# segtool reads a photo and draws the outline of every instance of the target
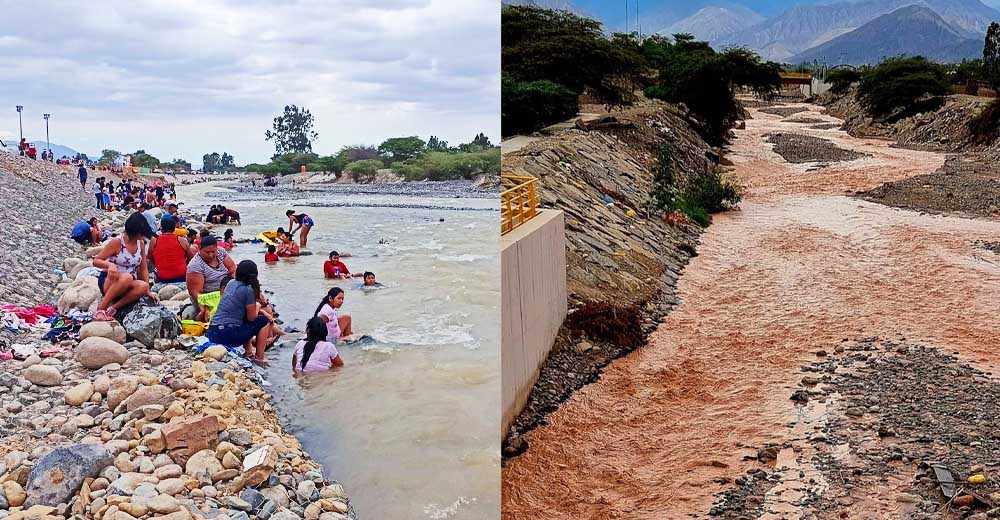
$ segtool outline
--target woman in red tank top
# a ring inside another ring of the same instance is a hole
[[[161,222],[162,233],[150,240],[150,251],[149,258],[155,266],[156,277],[157,283],[183,283],[186,279],[187,262],[192,258],[193,254],[187,240],[174,234],[176,226],[176,220],[172,218],[165,218]]]

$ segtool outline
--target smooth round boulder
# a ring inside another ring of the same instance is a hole
[[[71,388],[64,393],[64,402],[72,406],[80,406],[86,402],[88,402],[94,393],[94,385],[89,381],[85,381]]]
[[[122,365],[129,359],[129,353],[120,343],[107,338],[94,336],[83,339],[76,348],[77,359],[84,367],[94,370],[115,363]]]
[[[178,294],[182,292],[180,287],[176,285],[165,285],[158,291],[158,295],[161,301],[164,300],[169,300]]]
[[[56,386],[62,384],[63,377],[59,370],[50,365],[36,364],[24,369],[22,373],[23,377],[33,384],[40,386]]]
[[[116,321],[91,321],[81,327],[79,334],[81,340],[91,337],[99,337],[109,339],[119,344],[124,343],[127,339],[127,335],[125,329]]]

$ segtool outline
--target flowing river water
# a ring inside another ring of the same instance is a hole
[[[327,475],[342,482],[360,519],[485,519],[499,516],[499,390],[500,278],[497,198],[440,198],[397,195],[357,195],[308,192],[293,200],[305,207],[255,194],[226,194],[224,204],[240,211],[243,225],[232,226],[238,239],[287,224],[285,209],[296,208],[308,213],[315,221],[307,249],[315,254],[264,265],[261,244],[238,244],[232,253],[237,261],[249,258],[258,262],[262,284],[286,325],[302,330],[328,289],[336,285],[346,289],[343,311],[353,316],[355,335],[371,335],[375,342],[340,348],[346,366],[331,372],[295,378],[290,373],[292,345],[268,352],[264,375],[288,430],[298,436],[311,455],[324,465]],[[322,265],[331,249],[354,255],[341,260],[353,271],[373,271],[384,288],[373,291],[357,289],[358,281],[324,281]],[[227,189],[213,182],[179,187],[179,198],[187,209],[203,212]]]
[[[716,495],[755,465],[756,450],[766,443],[795,446],[801,432],[786,426],[799,418],[790,396],[800,376],[799,367],[843,340],[874,336],[898,338],[935,345],[987,370],[1000,366],[1000,317],[996,305],[1000,291],[1000,263],[996,255],[973,248],[973,240],[1000,240],[1000,222],[903,211],[849,197],[851,193],[935,170],[944,163],[944,154],[895,148],[887,141],[856,139],[837,129],[819,130],[755,110],[726,153],[747,192],[739,210],[715,216],[677,289],[682,302],[664,321],[646,346],[609,365],[600,380],[582,389],[547,418],[549,423],[528,434],[529,451],[509,461],[503,469],[503,518],[584,519],[706,518]],[[818,168],[813,164],[789,164],[773,151],[765,135],[776,132],[815,136],[871,156]],[[844,510],[848,517],[898,518],[895,499],[877,494]],[[762,519],[801,518],[794,490],[772,489]],[[781,450],[782,465],[807,468],[807,450]],[[801,105],[809,110],[806,116],[840,122],[811,105]]]

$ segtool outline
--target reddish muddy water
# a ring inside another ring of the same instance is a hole
[[[678,286],[682,303],[667,317],[646,346],[611,364],[599,381],[582,389],[548,418],[550,423],[528,434],[530,450],[507,463],[503,471],[503,519],[650,519],[707,517],[723,476],[734,480],[756,464],[742,459],[764,444],[792,442],[799,433],[787,426],[798,414],[789,397],[801,377],[799,367],[845,339],[880,336],[936,345],[988,370],[1000,367],[1000,313],[1000,256],[972,247],[973,240],[1000,240],[1000,222],[925,215],[857,200],[846,195],[888,182],[934,171],[943,164],[944,154],[891,148],[889,142],[854,138],[839,130],[818,130],[755,111],[726,154],[747,191],[740,210],[716,216]],[[840,147],[866,153],[871,157],[817,168],[817,164],[790,164],[774,153],[765,136],[776,131],[827,138]],[[773,489],[768,495],[768,518],[797,518],[794,489]],[[809,452],[786,450],[779,458],[792,467]],[[871,513],[883,506],[890,516],[898,505],[877,501],[863,504]],[[811,112],[796,115],[836,120],[805,104]]]

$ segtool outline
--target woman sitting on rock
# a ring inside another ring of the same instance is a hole
[[[199,300],[200,296],[221,291],[223,280],[234,277],[237,267],[235,263],[225,250],[219,247],[217,237],[210,235],[201,238],[200,247],[187,265],[186,278],[187,287],[192,303],[197,309],[197,321],[208,321],[211,313],[209,308],[202,304]]]
[[[212,318],[207,335],[210,341],[230,347],[244,346],[247,357],[259,362],[264,362],[264,352],[271,339],[271,319],[261,312],[262,291],[257,277],[258,273],[256,264],[250,260],[244,260],[237,267],[234,280],[228,284],[216,312]]]
[[[318,317],[326,323],[327,329],[327,341],[335,342],[341,338],[348,338],[352,333],[352,319],[350,315],[345,314],[338,317],[336,310],[343,305],[345,293],[340,287],[332,287],[324,298],[314,312],[314,317]]]
[[[157,283],[182,283],[186,281],[187,263],[193,256],[190,246],[185,238],[177,236],[174,232],[176,228],[176,219],[169,217],[161,220],[162,233],[150,239],[150,258],[155,268]]]
[[[101,321],[112,321],[117,308],[134,303],[145,295],[158,302],[158,296],[150,290],[148,265],[146,255],[146,241],[154,235],[142,213],[132,213],[125,222],[123,235],[116,240],[110,240],[93,261],[93,265],[102,271],[98,279],[98,285],[103,296],[98,305],[94,319]]]
[[[316,372],[327,371],[334,367],[340,367],[344,364],[335,345],[326,340],[328,328],[326,322],[318,317],[312,317],[307,324],[307,338],[299,341],[293,354],[292,365],[293,371],[300,372]]]

